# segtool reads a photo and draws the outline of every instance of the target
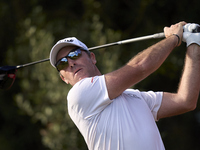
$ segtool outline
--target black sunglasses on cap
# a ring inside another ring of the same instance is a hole
[[[75,60],[79,58],[82,54],[81,50],[83,50],[87,52],[87,51],[82,48],[78,48],[74,49],[68,53],[68,55],[58,60],[56,64],[55,65],[58,71],[65,69],[67,66],[68,68],[68,58],[73,59],[71,60]]]

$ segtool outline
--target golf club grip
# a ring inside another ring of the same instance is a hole
[[[152,35],[144,36],[136,38],[129,39],[127,40],[119,41],[118,44],[123,44],[135,42],[149,39],[164,38],[165,36],[166,35],[162,32],[163,33],[157,33]]]

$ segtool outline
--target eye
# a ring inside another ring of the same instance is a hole
[[[62,70],[66,68],[68,66],[68,62],[67,58],[62,58],[60,62],[58,63],[56,67],[57,67],[58,70]]]
[[[67,62],[68,61],[67,58],[62,58],[60,62]]]
[[[68,55],[69,58],[72,59],[76,59],[81,56],[81,51],[75,50],[77,51],[70,52]]]

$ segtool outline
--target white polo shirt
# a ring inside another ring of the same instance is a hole
[[[159,131],[155,122],[157,119],[157,112],[160,107],[162,99],[162,92],[142,92],[135,90],[130,89],[125,91],[118,97],[112,100],[109,99],[105,81],[104,75],[91,78],[86,78],[82,80],[75,84],[68,94],[68,111],[71,118],[80,131],[84,138],[88,146],[89,150],[165,150]]]

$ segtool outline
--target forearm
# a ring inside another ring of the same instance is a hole
[[[109,95],[111,99],[116,97],[121,94],[124,90],[130,87],[139,82],[145,78],[157,69],[159,68],[159,67],[164,61],[177,44],[178,40],[179,39],[175,36],[171,36],[150,47],[145,50],[137,55],[132,59],[123,67],[115,71],[105,75],[106,83]]]
[[[194,43],[187,48],[187,54],[186,54],[184,70],[182,76],[179,86],[178,93],[179,97],[180,95],[184,101],[186,106],[191,107],[191,109],[194,109],[196,105],[199,94],[200,88],[200,47]]]
[[[169,37],[150,47],[145,50],[137,55],[131,60],[126,64],[129,66],[136,66],[136,65],[141,68],[141,76],[139,76],[144,78],[153,72],[158,69],[168,56],[176,46],[178,41],[178,38],[175,36],[173,35]]]
[[[169,27],[165,27],[164,29],[165,35],[167,38],[152,46],[143,51],[137,55],[132,59],[123,67],[117,70],[112,72],[105,75],[105,79],[108,92],[109,98],[112,99],[120,95],[123,91],[144,79],[152,73],[161,66],[161,65],[172,51],[177,45],[178,43],[178,37],[172,34],[176,34],[180,36],[180,38],[182,37],[183,27],[182,27],[185,23],[186,22],[181,22]]]

